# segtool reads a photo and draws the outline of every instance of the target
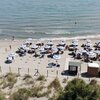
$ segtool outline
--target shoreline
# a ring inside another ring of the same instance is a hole
[[[45,40],[66,40],[64,41],[68,40],[79,39],[79,40],[84,39],[97,39],[95,38],[99,39],[100,37],[99,33],[98,35],[87,35],[85,36],[81,35],[77,36],[63,37],[59,37],[55,38],[54,36],[54,38],[52,37],[48,38],[50,37],[45,38],[41,38],[37,39],[36,37],[36,39],[31,37],[32,36],[25,38],[15,38],[14,41],[21,40],[26,40],[28,38],[32,38],[34,40],[39,40],[39,39],[44,41]],[[9,40],[13,41],[12,38],[3,38],[1,39],[0,40],[1,41],[11,41]]]

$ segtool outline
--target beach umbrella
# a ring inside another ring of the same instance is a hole
[[[74,39],[74,40],[71,41],[73,42],[78,42],[78,39]]]
[[[100,50],[95,50],[94,53],[98,54],[99,56],[100,54]]]
[[[34,44],[34,46],[33,44],[31,48],[33,49],[37,49],[38,47],[38,46]]]
[[[72,42],[72,46],[78,46],[78,42]]]
[[[23,43],[20,47],[20,49],[22,49],[26,48],[26,45],[24,44]]]
[[[97,57],[95,56],[97,55],[93,52],[88,52],[88,56],[91,58]]]
[[[53,59],[57,60],[61,59],[61,55],[57,54],[55,54],[54,56],[53,54]]]
[[[59,45],[65,45],[65,42],[63,41],[61,41]]]
[[[14,53],[12,53],[7,56],[9,57],[14,57],[18,54]]]
[[[90,43],[92,41],[88,39],[87,38],[86,43]]]
[[[54,53],[58,51],[58,49],[56,48],[52,48],[52,52]]]
[[[27,40],[27,42],[26,40],[24,44],[29,44],[31,42]]]
[[[29,47],[24,47],[23,49],[27,51],[29,50]]]
[[[47,44],[47,45],[52,46],[53,44],[52,40],[51,42],[50,40]]]
[[[65,49],[63,46],[58,46],[57,48],[62,51]]]
[[[38,50],[40,51],[44,51],[44,47],[42,47]]]
[[[39,50],[41,53],[44,52],[45,52],[44,46],[43,48],[42,46]]]
[[[45,45],[44,49],[45,48],[46,49],[50,49],[51,47],[49,45]]]
[[[6,58],[8,59],[6,60],[8,60],[12,61],[13,59],[11,56]]]
[[[96,46],[99,48],[100,48],[100,43]]]
[[[42,39],[39,39],[36,44],[42,44]]]
[[[92,44],[88,42],[84,45],[87,47],[91,47],[92,45]]]
[[[55,54],[54,56],[53,54],[53,59],[57,60],[56,61],[56,66],[58,64],[58,60],[61,59],[61,55],[57,54]]]

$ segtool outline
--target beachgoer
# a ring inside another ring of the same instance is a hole
[[[14,41],[14,36],[12,36],[12,40]]]
[[[11,47],[13,46],[9,45],[10,50],[13,48]]]
[[[5,48],[5,52],[7,52],[7,48]]]

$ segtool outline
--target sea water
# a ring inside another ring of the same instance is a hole
[[[17,38],[25,38],[29,37],[36,38],[57,37],[65,37],[72,36],[87,35],[99,34],[100,32],[100,0],[0,0],[0,38],[9,38],[13,36],[14,36]]]

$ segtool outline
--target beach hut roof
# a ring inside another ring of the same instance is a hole
[[[88,63],[88,67],[97,68],[99,68],[99,64],[97,63]]]
[[[80,67],[81,66],[81,62],[77,61],[69,61],[69,66],[76,66]]]

